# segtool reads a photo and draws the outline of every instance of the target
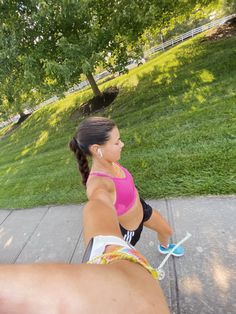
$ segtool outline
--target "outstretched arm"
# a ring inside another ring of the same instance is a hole
[[[95,236],[100,235],[113,235],[119,237],[123,239],[120,229],[117,216],[116,215],[115,210],[110,200],[109,195],[105,190],[99,189],[94,192],[91,196],[90,201],[85,205],[83,213],[83,217],[84,235],[85,245],[87,245],[90,239]]]
[[[129,312],[129,313],[168,314],[170,313],[162,291],[158,283],[153,278],[148,271],[139,265],[128,261],[122,260],[106,265],[93,265],[83,264],[79,265],[57,264],[8,265],[0,265],[0,313],[3,314],[75,314],[82,313],[91,314],[96,313],[117,314]],[[106,193],[102,196],[102,191],[99,192],[101,199],[92,199],[85,205],[84,212],[84,227],[85,237],[87,242],[94,236],[99,234],[104,235],[114,235],[122,238],[115,212],[112,207],[104,200]]]

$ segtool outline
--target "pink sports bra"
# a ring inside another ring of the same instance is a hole
[[[134,204],[136,200],[137,194],[137,193],[132,176],[128,171],[128,170],[121,166],[120,164],[116,163],[124,172],[126,177],[122,178],[113,177],[107,174],[100,172],[91,172],[90,175],[98,176],[102,177],[106,177],[110,179],[114,182],[115,186],[116,194],[116,200],[114,205],[118,216],[122,215],[128,211]]]

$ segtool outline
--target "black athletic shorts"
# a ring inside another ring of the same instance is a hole
[[[153,210],[151,206],[146,203],[141,197],[140,199],[143,209],[143,218],[140,224],[137,229],[133,230],[126,230],[121,224],[120,226],[121,232],[123,236],[125,241],[130,243],[134,246],[139,240],[143,229],[143,223],[149,219],[151,217],[152,213]]]

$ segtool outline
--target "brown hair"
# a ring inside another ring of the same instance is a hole
[[[72,139],[69,144],[70,149],[73,151],[77,160],[79,170],[81,174],[83,183],[85,186],[90,172],[88,163],[87,156],[92,156],[88,146],[95,144],[102,145],[106,143],[109,139],[111,130],[116,126],[114,122],[108,118],[100,117],[91,117],[81,122],[77,130],[75,135]]]

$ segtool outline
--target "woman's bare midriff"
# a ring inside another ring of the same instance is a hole
[[[119,223],[126,229],[130,230],[134,230],[137,229],[141,222],[143,218],[143,211],[139,196],[137,190],[137,194],[135,202],[133,206],[127,212],[122,215],[118,216]]]

